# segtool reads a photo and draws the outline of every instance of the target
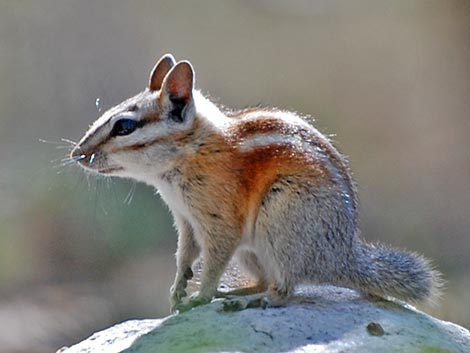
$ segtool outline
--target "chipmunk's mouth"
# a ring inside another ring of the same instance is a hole
[[[106,168],[98,169],[97,172],[101,174],[110,174],[114,172],[121,171],[125,168],[122,167],[110,167]]]
[[[107,162],[106,154],[102,152],[98,152],[88,153],[84,152],[79,146],[72,151],[71,155],[71,159],[78,163],[85,169],[95,173],[102,174],[111,174],[123,170],[124,168],[120,166],[106,166]]]

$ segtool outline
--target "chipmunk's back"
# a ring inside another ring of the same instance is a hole
[[[252,108],[228,114],[233,118],[233,123],[227,128],[227,134],[230,138],[236,151],[236,158],[240,165],[238,176],[250,194],[255,194],[257,190],[263,195],[278,181],[282,179],[289,180],[294,184],[293,180],[309,188],[312,192],[317,188],[326,188],[339,195],[344,202],[344,207],[350,209],[351,219],[355,222],[357,215],[357,200],[354,186],[348,166],[344,158],[333,146],[328,139],[304,119],[291,112],[272,109],[264,109]]]

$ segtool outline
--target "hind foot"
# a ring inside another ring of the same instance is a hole
[[[260,308],[264,309],[267,307],[282,307],[287,305],[289,301],[288,296],[275,289],[269,289],[263,292],[254,294],[239,296],[227,296],[223,303],[223,311],[229,312],[234,311],[240,311],[249,308]]]

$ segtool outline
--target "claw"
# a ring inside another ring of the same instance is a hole
[[[170,290],[170,295],[171,311],[174,312],[176,311],[175,307],[180,304],[181,304],[183,298],[187,296],[187,293],[185,289],[187,287],[187,283],[188,281],[187,277],[192,275],[192,272],[190,268],[182,277],[173,284]]]
[[[209,298],[197,296],[193,296],[187,303],[183,303],[180,301],[181,302],[175,304],[172,308],[173,312],[177,311],[180,313],[188,311],[195,307],[210,303],[211,299]]]

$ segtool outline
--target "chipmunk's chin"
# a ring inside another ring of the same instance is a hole
[[[100,169],[95,170],[97,173],[105,175],[117,175],[125,169],[122,167],[117,166],[115,167],[111,167]]]
[[[78,162],[78,163],[82,168],[88,172],[90,172],[97,175],[112,176],[120,176],[124,170],[124,168],[120,166],[115,166],[101,167],[93,168],[88,165],[87,164]]]

